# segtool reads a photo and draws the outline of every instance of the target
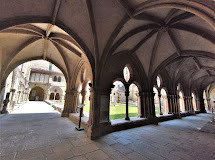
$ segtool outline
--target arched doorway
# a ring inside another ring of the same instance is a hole
[[[43,101],[44,99],[44,90],[40,87],[36,87],[32,89],[30,93],[29,100],[32,101]]]
[[[60,94],[58,93],[56,93],[55,100],[60,100]]]
[[[50,100],[54,100],[54,93],[51,93],[50,96],[49,100],[50,98]]]

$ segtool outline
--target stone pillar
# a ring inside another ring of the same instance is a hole
[[[180,115],[179,97],[178,95],[167,95],[168,101],[169,110],[169,114],[174,114],[179,115],[179,118],[180,116],[179,113]]]
[[[95,139],[105,133],[106,133],[107,130],[110,129],[109,112],[110,99],[111,89],[104,89],[96,87],[91,87],[90,90],[91,94],[90,95],[90,109],[89,120],[88,135],[91,139]]]
[[[129,86],[126,86],[125,89],[126,103],[126,115],[125,120],[130,120],[129,115],[128,107],[128,103],[129,99],[128,101],[129,95]]]
[[[203,95],[203,91],[201,91],[199,95],[200,105],[200,112],[202,113],[206,113],[204,101]]]
[[[198,98],[196,98],[196,106],[197,108],[195,109],[199,111],[200,109],[200,99]]]
[[[1,83],[3,84],[0,84],[1,85],[0,88],[0,112],[2,110],[4,98],[5,92],[5,83]]]
[[[185,111],[189,111],[187,100],[187,96],[184,96],[184,105]]]
[[[211,108],[210,98],[207,98],[208,109],[210,112]]]
[[[143,118],[144,113],[143,110],[144,110],[142,106],[142,99],[141,101],[142,97],[142,94],[139,93],[138,95],[138,93],[136,94],[137,98],[138,112],[138,117]]]
[[[189,112],[193,114],[194,114],[194,109],[192,100],[192,96],[190,96],[188,97],[189,101],[189,110],[190,108]]]
[[[159,114],[162,115],[163,115],[162,111],[161,100],[161,94],[159,92],[158,96],[159,100]]]
[[[84,104],[86,93],[85,88],[84,86],[81,92],[82,97],[82,101],[81,104]],[[82,109],[82,114],[81,112],[82,118],[84,116],[83,111]]]
[[[11,91],[10,102],[10,104],[8,108],[10,108],[11,112],[12,111],[15,105],[14,95],[16,90],[14,89],[9,90]]]
[[[6,97],[4,101],[3,102],[3,107],[1,111],[1,114],[7,114],[8,113],[7,108],[7,104],[8,106],[10,96],[10,92],[9,91],[6,95]]]
[[[171,95],[167,95],[168,103],[169,110],[168,114],[173,114],[173,105]]]
[[[141,109],[142,109],[141,111],[144,118],[147,118],[151,120],[153,122],[151,123],[158,124],[157,118],[155,114],[154,98],[154,95],[156,95],[152,92],[143,92],[139,95],[141,95]]]
[[[77,105],[76,107],[77,92],[78,94],[77,90],[73,89],[69,90],[70,89],[66,90],[65,101],[64,108],[62,113],[62,117],[68,117],[70,113],[75,113]]]
[[[177,109],[178,118],[181,118],[180,108],[179,99],[180,101],[180,96],[179,95],[175,95],[176,97],[176,103],[177,107],[176,105]]]
[[[21,91],[16,92],[18,93],[17,99],[17,103],[21,102],[20,101],[20,97]]]

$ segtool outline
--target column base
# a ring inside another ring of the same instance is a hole
[[[89,126],[87,132],[87,136],[92,140],[93,140],[97,139],[103,135],[104,135],[111,132],[111,123],[109,122],[103,122],[101,123],[97,126],[98,125],[94,126]]]
[[[130,120],[130,118],[128,117],[126,117],[125,120]]]
[[[63,113],[62,111],[61,117],[69,117],[69,113]]]
[[[6,114],[10,113],[6,110],[7,111],[1,111],[0,113],[2,114]]]
[[[189,111],[190,115],[195,115],[195,111]]]

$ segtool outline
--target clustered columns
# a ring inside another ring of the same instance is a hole
[[[90,109],[88,133],[89,137],[91,137],[91,139],[94,139],[100,136],[106,132],[106,128],[108,131],[109,127],[110,126],[111,126],[109,118],[109,106],[111,90],[109,87],[109,89],[105,89],[97,87],[92,87],[92,85],[90,85]]]
[[[200,111],[200,98],[196,98],[196,110]]]
[[[210,98],[207,98],[208,110],[211,110]]]
[[[129,108],[128,104],[129,90],[129,85],[126,85],[125,88],[126,104],[126,115],[125,120],[130,120],[128,110],[128,106]]]
[[[146,118],[153,118],[157,117],[155,115],[155,107],[153,107],[154,105],[154,95],[153,91],[151,92],[142,92],[140,93],[141,105],[141,111],[142,115]]]
[[[190,96],[184,96],[185,107],[185,111],[187,111],[191,113],[192,115],[194,111],[193,107],[192,98],[194,97]]]
[[[179,100],[179,96],[177,95],[167,95],[169,107],[169,114],[173,114],[177,115],[177,113],[180,118],[180,113]]]
[[[64,109],[62,113],[62,117],[68,117],[70,113],[75,113],[76,109],[77,100],[78,92],[77,90],[73,89],[67,89],[66,92],[65,98],[65,102]]]

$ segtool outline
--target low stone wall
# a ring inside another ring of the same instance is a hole
[[[79,124],[79,119],[80,113],[70,113],[69,118],[70,120],[78,126]],[[84,116],[83,118],[82,116],[81,123],[81,127],[83,127],[86,131],[88,128],[88,120],[89,118]]]
[[[55,101],[45,100],[46,103],[50,105],[56,110],[61,113],[63,112],[63,110],[62,105],[56,104],[56,102]]]

